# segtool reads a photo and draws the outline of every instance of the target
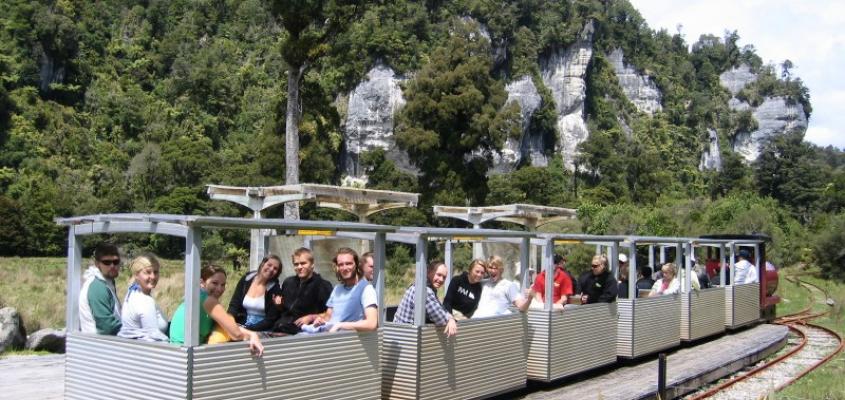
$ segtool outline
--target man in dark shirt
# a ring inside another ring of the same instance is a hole
[[[652,275],[652,270],[649,266],[644,266],[640,268],[640,276],[636,283],[637,293],[638,293],[642,290],[650,291],[653,286],[655,282],[651,277]]]
[[[274,331],[289,334],[299,333],[302,325],[311,324],[320,314],[325,312],[327,308],[326,303],[332,293],[332,284],[321,277],[318,273],[314,272],[314,261],[312,252],[306,248],[299,248],[291,255],[296,275],[286,278],[282,284],[281,290],[282,294],[282,310],[279,317],[274,326]]]
[[[607,265],[607,258],[603,255],[597,255],[593,257],[591,264],[591,271],[586,271],[579,279],[582,291],[581,304],[587,304],[603,302],[608,303],[615,302],[617,294],[617,283],[615,279],[609,272]]]
[[[470,318],[478,306],[482,289],[481,281],[484,277],[486,270],[486,262],[480,259],[472,260],[468,271],[451,280],[443,302],[443,307],[454,315],[457,320]]]

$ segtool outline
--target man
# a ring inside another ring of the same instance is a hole
[[[526,298],[522,296],[516,283],[510,281],[502,278],[502,274],[504,266],[503,260],[498,256],[493,255],[487,262],[487,269],[488,279],[482,281],[482,289],[478,306],[472,318],[481,318],[509,314],[509,307],[514,306],[523,312],[527,309],[531,302],[531,297]]]
[[[648,266],[644,266],[640,268],[639,278],[636,283],[637,293],[640,293],[640,291],[650,291],[653,286],[655,281],[651,278],[652,274],[652,269]]]
[[[582,291],[581,304],[589,304],[602,302],[609,303],[615,302],[617,295],[617,283],[613,276],[610,274],[607,266],[608,262],[606,256],[602,255],[597,255],[592,258],[591,271],[586,271],[580,278],[580,283]]]
[[[735,285],[754,283],[758,282],[758,272],[756,267],[748,261],[750,254],[747,250],[743,249],[739,251],[738,260],[735,264]]]
[[[374,285],[374,263],[373,252],[370,251],[363,254],[361,258],[361,268],[363,272],[363,277],[368,281]]]
[[[574,293],[572,280],[564,268],[565,266],[565,258],[559,255],[555,254],[553,259],[554,263],[554,272],[552,294],[553,308],[562,308],[570,296]],[[542,271],[537,276],[528,294],[532,296],[537,303],[543,305],[545,301],[545,293],[546,271]]]
[[[80,331],[87,333],[94,333],[106,335],[116,335],[121,327],[120,305],[116,292],[114,279],[119,275],[120,261],[119,251],[115,245],[107,243],[100,243],[94,251],[94,266],[89,266],[84,275],[85,279],[79,298]]]
[[[445,309],[437,298],[436,292],[444,283],[448,272],[445,264],[441,261],[432,261],[427,268],[427,283],[425,301],[425,306],[426,322],[431,322],[439,326],[444,326],[444,332],[448,338],[457,334],[457,328],[456,321],[449,312]],[[400,323],[413,324],[414,322],[416,291],[415,285],[411,285],[406,291],[398,307],[394,316],[394,323]]]
[[[319,314],[326,311],[326,303],[332,291],[332,285],[314,271],[314,259],[311,250],[304,248],[298,248],[292,256],[292,260],[296,274],[285,279],[281,286],[282,300],[280,316],[274,325],[274,331],[286,334],[296,334],[300,332],[303,325],[310,324],[316,320]]]
[[[333,260],[334,267],[339,284],[335,286],[327,302],[327,309],[324,314],[318,317],[308,329],[303,326],[303,331],[309,331],[311,326],[320,331],[335,332],[339,330],[354,330],[359,332],[374,331],[378,325],[378,307],[376,291],[368,281],[362,278],[364,274],[359,265],[359,259],[357,253],[349,248],[339,248]]]
[[[618,256],[619,268],[619,281],[618,285],[617,292],[619,298],[628,298],[628,293],[629,283],[628,276],[629,272],[628,257],[624,254],[620,253]]]

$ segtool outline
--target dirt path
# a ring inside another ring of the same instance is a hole
[[[64,383],[65,355],[48,355],[46,356],[14,356],[0,359],[0,398],[8,399],[42,399],[64,399]]]

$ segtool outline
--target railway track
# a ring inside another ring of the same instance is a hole
[[[789,326],[791,333],[787,345],[772,359],[766,360],[719,383],[686,397],[688,399],[742,399],[765,398],[770,394],[781,390],[831,359],[843,350],[843,340],[839,334],[827,328],[810,323],[812,319],[825,315],[828,311],[820,312],[812,312],[820,297],[824,305],[828,296],[821,288],[808,283],[799,281],[812,295],[814,299],[806,309],[777,319],[775,323]]]

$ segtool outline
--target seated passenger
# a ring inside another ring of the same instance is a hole
[[[363,272],[363,278],[370,282],[371,284],[375,285],[374,278],[374,263],[373,252],[370,251],[365,253],[361,257],[361,268]]]
[[[320,314],[326,311],[326,303],[332,291],[332,284],[321,277],[319,273],[314,272],[314,262],[313,253],[308,248],[299,248],[291,255],[296,275],[286,278],[282,284],[281,290],[282,294],[282,307],[279,317],[274,326],[273,330],[285,334],[295,334],[299,333],[303,325],[312,324]]]
[[[673,263],[666,263],[661,267],[662,277],[655,282],[651,289],[649,297],[653,297],[677,293],[680,291],[680,283],[677,274],[677,266]]]
[[[278,279],[281,272],[282,263],[278,256],[270,254],[263,258],[257,270],[249,272],[239,280],[229,304],[228,313],[232,315],[237,323],[250,330],[257,331],[270,331],[279,316],[282,300],[281,291]]]
[[[617,290],[617,294],[618,298],[628,298],[629,283],[628,276],[629,272],[628,259],[625,254],[620,253],[618,256],[619,268],[619,281]]]
[[[433,323],[439,326],[445,326],[444,332],[448,338],[457,334],[457,327],[456,322],[452,315],[446,310],[437,298],[436,292],[443,284],[447,275],[447,267],[442,261],[432,261],[427,268],[427,283],[425,301],[425,307],[426,323]],[[406,291],[401,300],[394,316],[394,323],[414,324],[414,318],[416,291],[415,285],[412,284]]]
[[[574,292],[571,276],[565,269],[566,259],[562,256],[555,254],[553,259],[554,265],[554,272],[552,294],[553,308],[563,308],[563,306]],[[545,303],[545,292],[546,275],[544,270],[537,275],[535,280],[529,291],[529,296],[533,298],[537,307],[542,307]]]
[[[705,267],[693,260],[693,268],[695,279],[699,285],[699,289],[707,289],[712,287],[710,278],[707,272]]]
[[[757,267],[749,262],[750,255],[749,250],[741,249],[737,256],[738,260],[734,264],[736,269],[735,274],[735,285],[755,283],[758,282],[758,274]]]
[[[215,265],[207,265],[201,269],[200,290],[199,299],[202,306],[199,311],[199,343],[206,343],[216,322],[231,340],[237,341],[248,340],[251,353],[262,357],[264,348],[257,334],[245,328],[239,326],[220,304],[219,299],[225,291],[226,283],[226,273],[223,268]],[[183,302],[178,307],[174,314],[169,330],[171,343],[183,345],[185,341],[184,327],[185,323],[185,303]]]
[[[120,257],[118,249],[115,245],[107,243],[100,243],[94,251],[94,266],[89,266],[84,275],[85,280],[79,296],[79,308],[80,330],[86,333],[94,333],[106,335],[116,335],[121,327],[120,303],[117,296],[114,279],[119,275],[120,263]]]
[[[652,271],[651,267],[647,266],[640,267],[639,275],[636,285],[638,292],[642,290],[650,291],[655,282],[651,277],[652,275]]]
[[[378,326],[378,306],[376,290],[363,276],[363,272],[359,265],[359,259],[357,253],[349,248],[340,248],[333,259],[334,266],[339,284],[335,286],[327,302],[327,309],[324,315],[318,317],[313,324],[303,326],[302,330],[307,332],[322,331],[335,332],[339,330],[352,330],[363,332],[376,330]]]
[[[484,277],[486,269],[486,264],[483,260],[477,259],[470,263],[469,270],[452,279],[444,297],[443,306],[446,310],[452,313],[456,320],[460,320],[471,318],[478,305],[482,288],[481,281]]]
[[[580,278],[580,286],[582,290],[581,301],[582,304],[605,303],[611,303],[616,301],[618,287],[615,279],[610,273],[608,266],[608,261],[605,255],[595,255],[592,259],[590,271],[586,271]]]
[[[473,318],[479,318],[510,314],[509,307],[513,306],[524,312],[529,306],[531,301],[530,297],[526,299],[521,293],[516,283],[502,278],[504,266],[503,261],[499,256],[492,256],[487,263],[487,269],[488,279],[482,280],[482,289],[477,309],[473,314]]]
[[[133,276],[132,280],[125,296],[122,311],[122,326],[117,335],[121,337],[151,341],[169,341],[166,333],[168,329],[168,322],[152,296],[151,292],[156,286],[159,279],[160,262],[153,254],[144,254],[133,259],[130,263],[129,268]]]

